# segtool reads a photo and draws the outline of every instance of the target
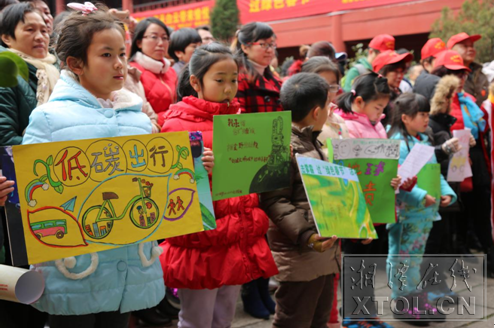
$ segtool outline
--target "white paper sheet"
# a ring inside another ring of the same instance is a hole
[[[416,144],[411,150],[409,154],[398,170],[398,175],[402,177],[402,182],[417,175],[423,167],[432,157],[434,153],[434,147],[429,146],[421,144]]]
[[[468,160],[469,154],[469,141],[471,133],[469,128],[464,130],[453,130],[453,136],[459,138],[459,143],[462,147],[460,151],[456,152],[452,157],[450,161],[447,176],[447,181],[452,182],[462,182],[466,178],[472,176],[472,172],[471,167]]]

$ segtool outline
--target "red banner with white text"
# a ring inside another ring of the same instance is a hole
[[[252,21],[261,21],[266,22],[314,15],[346,10],[366,8],[398,3],[411,2],[410,0],[237,0],[238,5],[241,15],[241,23],[245,24]]]
[[[133,13],[132,16],[139,21],[148,17],[155,17],[159,19],[169,27],[173,28],[174,30],[187,27],[196,27],[210,24],[210,11],[214,4],[214,0],[190,4],[147,11]]]

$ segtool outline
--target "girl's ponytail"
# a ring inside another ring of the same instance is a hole
[[[198,95],[190,83],[190,75],[191,77],[190,71],[189,64],[186,64],[180,73],[180,74],[177,87],[177,101],[182,101],[183,98],[188,96],[192,96],[197,97]]]
[[[355,98],[355,92],[353,89],[351,92],[347,92],[339,96],[336,101],[338,106],[343,112],[347,113],[351,113],[352,111],[352,104]]]
[[[373,72],[357,77],[353,84],[353,91],[342,94],[337,100],[338,107],[344,112],[348,113],[352,113],[352,104],[356,97],[361,97],[365,103],[384,97],[390,97],[390,89],[388,85],[387,79],[376,73]]]

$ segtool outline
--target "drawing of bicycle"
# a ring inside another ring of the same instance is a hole
[[[109,235],[113,227],[114,221],[121,220],[125,217],[128,211],[131,222],[137,227],[141,229],[148,229],[152,227],[158,222],[159,214],[159,210],[157,205],[151,198],[151,189],[153,184],[148,181],[134,177],[131,181],[139,183],[140,194],[133,197],[126,206],[122,213],[118,217],[110,200],[120,198],[115,192],[102,192],[103,204],[94,206],[87,209],[82,218],[82,223],[83,229],[86,235],[94,239],[102,239]]]

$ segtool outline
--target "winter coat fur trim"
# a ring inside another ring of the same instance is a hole
[[[453,75],[446,75],[438,82],[436,86],[434,95],[431,100],[430,103],[431,108],[430,115],[440,114],[443,108],[445,108],[445,102],[449,101],[446,114],[449,114],[451,110],[450,100],[459,86],[460,82],[459,78]]]

